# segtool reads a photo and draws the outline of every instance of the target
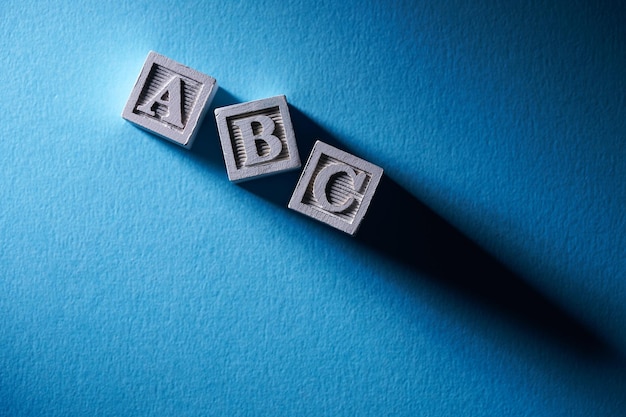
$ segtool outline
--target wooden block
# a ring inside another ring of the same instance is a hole
[[[260,100],[217,108],[215,114],[219,135],[229,180],[236,182],[299,168],[301,164],[287,103],[285,95]]]
[[[305,166],[289,203],[288,207],[345,232],[351,235],[355,235],[366,213],[383,173],[383,169],[369,162],[317,140]]]
[[[201,122],[218,88],[216,79],[185,66],[166,57],[151,51],[148,55],[139,76],[123,111],[122,117],[142,128],[186,148],[191,148]]]

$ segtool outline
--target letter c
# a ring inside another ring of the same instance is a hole
[[[363,186],[367,175],[363,172],[357,174],[353,168],[347,165],[341,164],[333,164],[322,169],[315,178],[313,189],[314,196],[323,209],[332,213],[339,213],[344,211],[352,205],[354,201],[354,197],[350,196],[342,204],[335,204],[330,202],[328,197],[327,190],[328,186],[331,182],[334,176],[341,173],[347,174],[352,180],[354,190],[359,192]]]

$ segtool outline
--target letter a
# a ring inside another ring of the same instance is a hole
[[[167,107],[167,114],[161,118],[161,120],[182,129],[184,126],[182,122],[182,84],[181,77],[175,76],[148,102],[138,107],[136,109],[150,115],[156,117],[156,113],[154,109],[156,104]]]

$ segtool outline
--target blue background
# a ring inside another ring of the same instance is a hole
[[[195,1],[41,2],[8,0],[0,8],[0,113],[0,416],[288,416],[611,416],[626,415],[626,145],[626,8],[623,2],[533,1],[523,5],[494,1]],[[285,208],[299,172],[236,185],[228,182],[213,119],[208,117],[191,152],[170,144],[125,122],[120,115],[149,49],[217,78],[221,88],[212,107],[285,94],[290,104],[301,155],[305,160],[316,136],[385,168],[386,175],[358,237],[352,238]]]

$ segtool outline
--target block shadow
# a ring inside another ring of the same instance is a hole
[[[405,265],[449,291],[460,294],[477,306],[534,332],[538,338],[555,343],[571,352],[602,358],[620,356],[601,337],[564,309],[534,288],[393,180],[388,175],[384,175],[354,243],[363,245],[388,258]],[[237,98],[220,88],[204,121],[192,151],[195,156],[213,165],[225,166],[213,115],[215,108],[239,102]],[[239,183],[240,187],[285,210],[300,174],[301,169]],[[344,150],[352,152],[331,134],[294,106],[288,105],[303,166],[317,139]]]
[[[419,273],[420,277],[428,277],[445,290],[460,294],[476,306],[531,331],[537,338],[554,343],[568,351],[589,357],[604,358],[621,356],[595,332],[513,272],[389,177],[384,175],[364,221],[355,238],[355,244],[361,244],[388,258],[405,265]],[[300,174],[299,170],[243,183],[243,188],[285,209]],[[290,105],[290,112],[297,139],[303,166],[316,140],[320,139],[341,149],[351,152],[328,132],[295,107]]]
[[[528,330],[538,338],[554,343],[571,352],[597,358],[618,357],[618,353],[597,333],[524,280],[387,176],[384,176],[357,237],[358,241],[389,258],[402,263],[431,278],[448,290],[459,293],[490,313],[498,315]]]
[[[228,91],[220,87],[217,91],[205,116],[201,123],[196,139],[190,151],[193,156],[211,165],[224,167],[225,173],[225,167],[215,121],[214,112],[216,108],[238,103],[241,101]]]

